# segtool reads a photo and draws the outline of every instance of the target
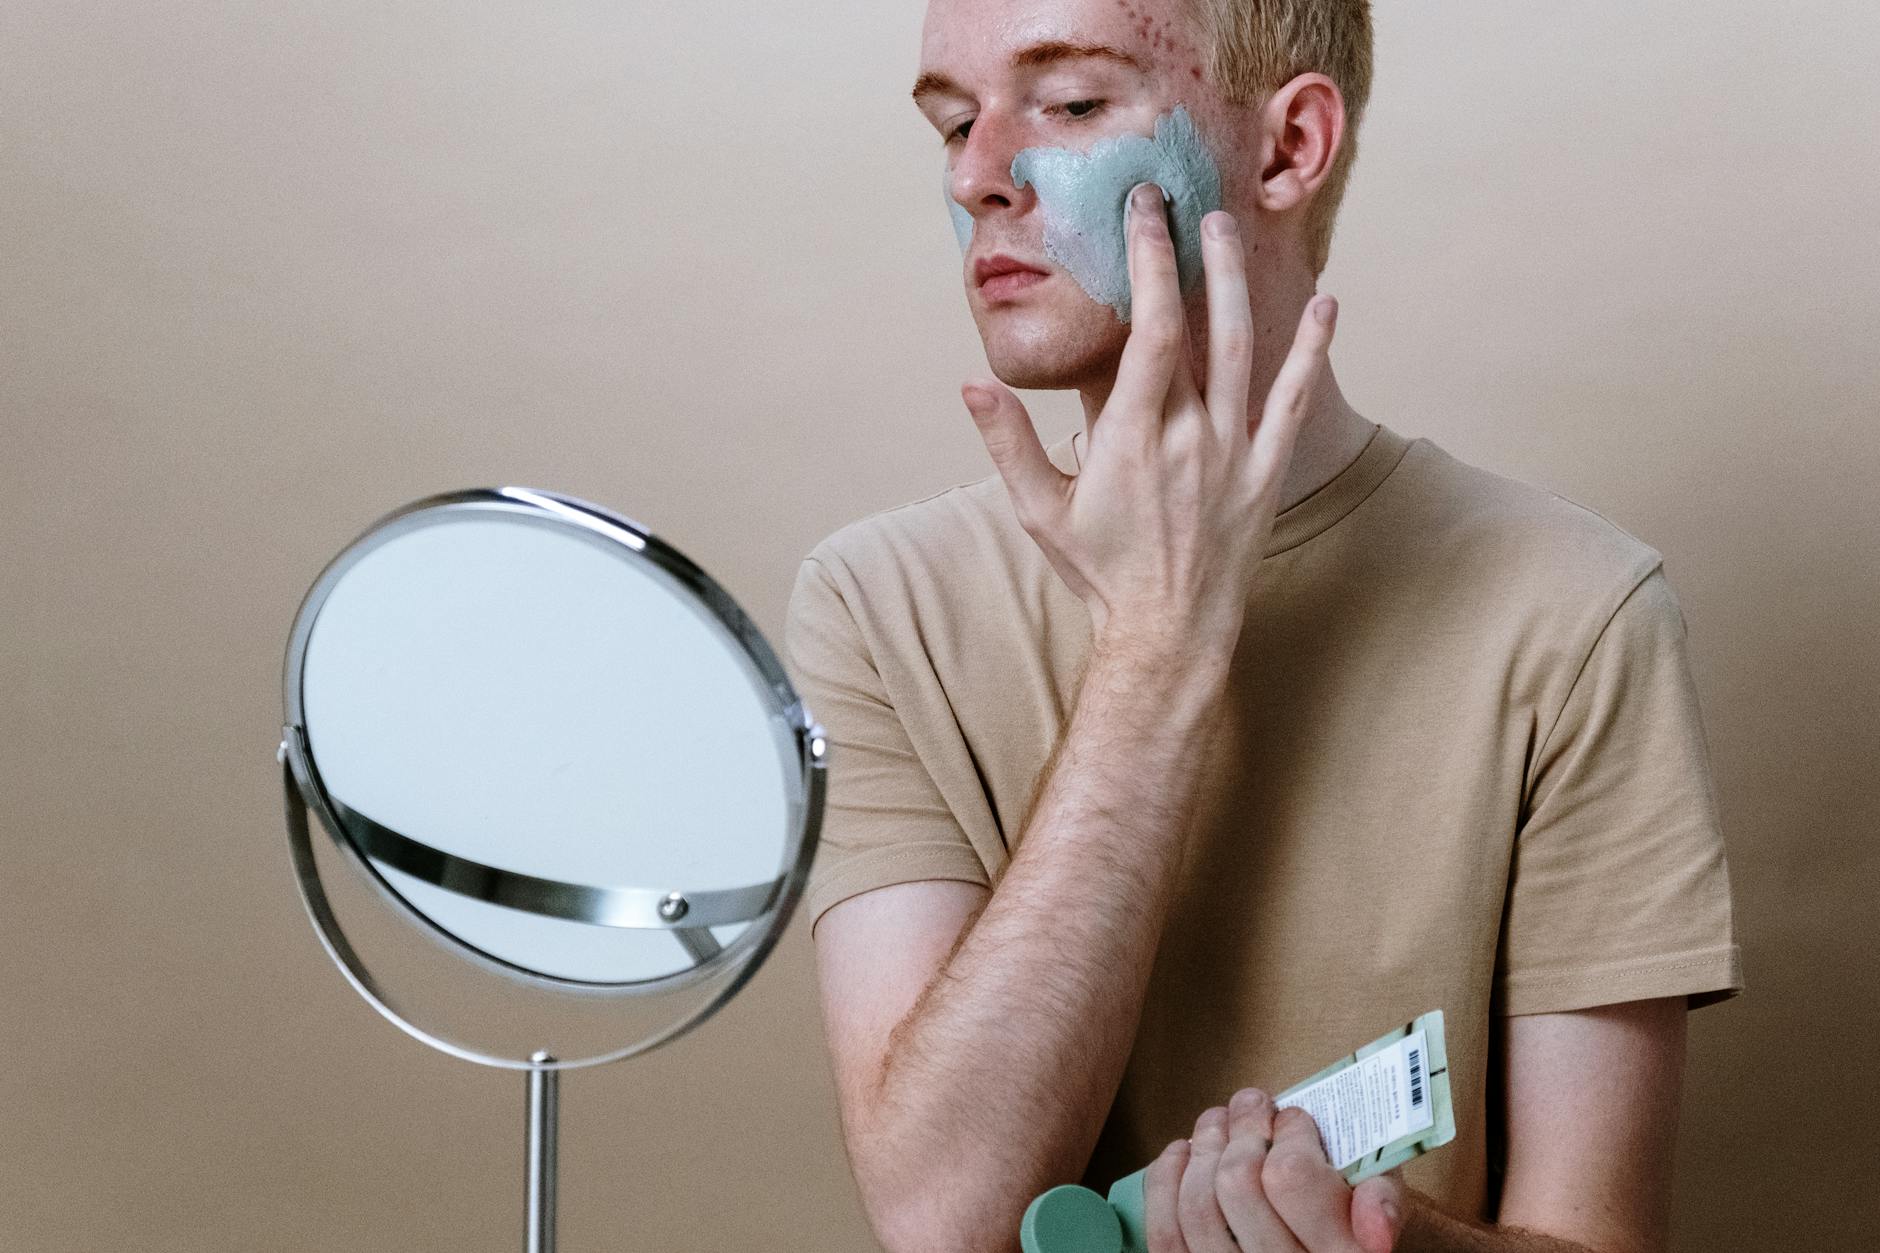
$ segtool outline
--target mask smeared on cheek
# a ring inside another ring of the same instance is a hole
[[[1010,169],[1014,186],[1034,185],[1045,222],[1044,243],[1047,255],[1064,269],[1093,300],[1113,307],[1120,322],[1131,320],[1126,238],[1128,191],[1140,181],[1161,186],[1168,204],[1181,290],[1187,292],[1203,278],[1199,219],[1222,205],[1218,166],[1199,135],[1187,110],[1181,105],[1156,119],[1154,139],[1125,134],[1100,140],[1084,152],[1064,148],[1032,147],[1017,152]],[[943,180],[949,212],[963,252],[971,241],[973,218],[951,195],[949,173]]]
[[[973,232],[973,218],[969,211],[960,205],[952,193],[950,170],[943,170],[943,193],[956,237],[963,254],[968,249]]]

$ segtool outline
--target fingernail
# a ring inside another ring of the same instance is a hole
[[[1315,298],[1313,308],[1314,315],[1319,324],[1330,325],[1336,311],[1336,300],[1329,296],[1320,296]]]
[[[992,397],[985,389],[975,386],[967,386],[962,389],[962,394],[964,401],[970,412],[975,416],[982,416],[992,406]]]
[[[1166,220],[1164,215],[1162,198],[1155,185],[1144,183],[1136,185],[1131,194],[1131,204],[1134,216],[1139,218],[1145,231],[1152,234],[1166,233]]]
[[[1401,1222],[1401,1210],[1395,1200],[1387,1198],[1381,1202],[1381,1207],[1390,1226],[1394,1229],[1399,1229]]]
[[[1218,239],[1230,239],[1237,233],[1237,224],[1231,215],[1223,211],[1214,211],[1204,218],[1203,223],[1204,229],[1210,237]]]

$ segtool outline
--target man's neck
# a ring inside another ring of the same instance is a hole
[[[1377,424],[1357,413],[1345,399],[1328,362],[1317,387],[1312,410],[1296,439],[1293,455],[1276,511],[1283,512],[1324,487],[1353,463],[1377,431]],[[1086,425],[1079,444],[1079,463],[1087,459],[1091,433],[1101,412],[1103,401],[1090,391],[1082,392]],[[1256,403],[1264,404],[1264,390]]]

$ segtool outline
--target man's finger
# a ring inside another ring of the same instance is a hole
[[[1269,1253],[1293,1253],[1301,1248],[1266,1198],[1260,1182],[1266,1158],[1272,1146],[1275,1108],[1269,1094],[1255,1087],[1235,1091],[1228,1105],[1228,1143],[1216,1168],[1216,1197],[1241,1248]]]
[[[1144,1179],[1144,1214],[1148,1253],[1190,1253],[1181,1236],[1177,1212],[1178,1184],[1189,1158],[1189,1141],[1179,1140],[1171,1143],[1146,1171]]]
[[[1394,1170],[1362,1181],[1353,1189],[1351,1203],[1351,1222],[1354,1239],[1363,1253],[1391,1253],[1402,1233],[1404,1222],[1404,1190],[1398,1170]]]
[[[1059,470],[1049,459],[1021,401],[1010,390],[993,380],[980,380],[962,385],[962,397],[1005,484],[1019,522],[1034,537],[1050,527],[1069,491],[1073,479]]]
[[[1159,189],[1151,182],[1133,188],[1125,229],[1131,297],[1131,323],[1106,416],[1120,416],[1134,436],[1152,444],[1158,438],[1170,385],[1181,359],[1185,329],[1175,254]]]
[[[1302,312],[1293,343],[1268,394],[1260,420],[1252,435],[1251,461],[1259,475],[1266,476],[1288,463],[1299,431],[1309,412],[1316,385],[1324,371],[1336,321],[1337,301],[1329,296],[1317,296],[1309,300]]]
[[[1249,420],[1247,406],[1253,350],[1253,329],[1243,247],[1235,218],[1223,209],[1204,215],[1201,225],[1208,314],[1207,371],[1205,405],[1219,433],[1225,438],[1247,430]]]
[[[1205,410],[1205,402],[1201,393],[1201,386],[1194,360],[1194,341],[1190,332],[1186,306],[1177,296],[1183,312],[1183,328],[1178,343],[1177,359],[1171,374],[1167,396],[1164,403],[1164,418],[1186,408]]]
[[[1262,1185],[1272,1207],[1300,1243],[1314,1252],[1351,1249],[1350,1188],[1326,1158],[1317,1124],[1305,1110],[1286,1107],[1275,1116],[1274,1147],[1269,1151],[1262,1175]]]
[[[1191,1253],[1234,1253],[1235,1243],[1215,1193],[1216,1168],[1227,1141],[1227,1110],[1217,1106],[1205,1111],[1197,1121],[1191,1141],[1191,1153],[1178,1187],[1177,1210],[1182,1237]]]

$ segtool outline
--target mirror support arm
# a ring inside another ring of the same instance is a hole
[[[362,853],[437,888],[477,900],[546,917],[603,926],[697,932],[709,936],[708,927],[751,922],[771,909],[782,887],[783,878],[739,887],[689,891],[584,885],[553,880],[496,867],[440,850],[388,827],[329,795],[327,803],[348,837]],[[705,955],[718,950],[714,942]]]
[[[530,1058],[534,1066],[528,1073],[525,1227],[525,1253],[555,1253],[559,1072],[551,1067],[555,1058],[539,1050]]]

